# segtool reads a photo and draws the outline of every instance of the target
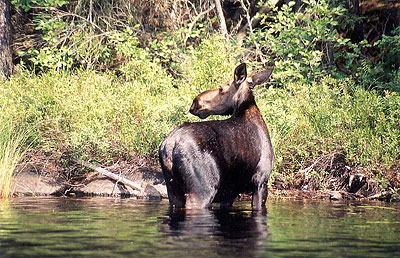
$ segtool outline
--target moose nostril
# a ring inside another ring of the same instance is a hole
[[[197,99],[195,99],[192,104],[190,108],[189,112],[193,114],[193,113],[198,107],[198,103]]]
[[[194,111],[200,109],[200,107],[199,102],[197,98],[196,97],[193,101],[193,102],[190,108],[190,111]]]

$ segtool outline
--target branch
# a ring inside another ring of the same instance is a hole
[[[61,13],[58,16],[57,14],[57,18],[61,18],[69,16],[78,18],[82,20],[96,28],[103,33],[104,33],[104,30],[99,27],[98,25],[87,19],[79,15],[72,13],[64,12],[60,10],[57,10]]]
[[[247,28],[248,26],[251,34],[253,32],[253,28],[261,21],[261,16],[258,16],[257,18],[257,14],[252,17],[250,17],[249,11],[248,9],[243,2],[244,1],[240,1],[241,7],[245,10],[246,14],[246,18],[247,22],[240,30],[237,34],[238,41],[241,42],[243,41],[247,34]],[[256,12],[261,14],[269,12],[272,9],[267,6],[264,6],[259,10]]]
[[[191,32],[194,26],[201,17],[201,16],[206,14],[212,10],[214,9],[215,5],[212,5],[209,9],[202,12],[198,14],[195,18],[191,23],[189,26],[189,31],[188,31],[184,41],[184,45],[185,45],[187,41],[190,36],[190,32]]]
[[[73,159],[75,162],[83,166],[91,169],[101,174],[114,180],[122,183],[134,189],[139,191],[143,191],[143,190],[140,185],[136,183],[121,176],[119,176],[111,172],[110,172],[103,168],[95,166],[87,162],[77,159]]]
[[[333,152],[324,155],[320,157],[312,164],[308,167],[302,170],[299,171],[302,172],[303,172],[306,178],[308,177],[308,173],[313,170],[314,166],[315,166],[324,159],[330,157],[331,155],[331,162],[330,166],[332,166],[333,160],[336,154],[338,154],[338,152]]]
[[[246,5],[243,0],[240,0],[241,7],[243,8],[246,14],[247,23],[243,28],[237,35],[238,41],[242,43],[246,34],[246,28],[249,27],[249,34],[252,35],[253,33],[253,28],[260,20],[260,18],[256,19],[252,19],[250,15],[250,1],[246,0],[248,7]],[[253,41],[254,44],[256,49],[256,56],[259,56],[263,64],[267,63],[266,62],[263,56],[259,46],[256,41]],[[261,8],[259,12],[264,12],[270,9],[264,6],[265,7]]]

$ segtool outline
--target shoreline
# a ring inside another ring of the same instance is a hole
[[[81,171],[74,176],[66,177],[65,170],[78,170],[77,166],[64,167],[62,171],[56,164],[52,163],[56,160],[47,159],[47,163],[43,163],[43,157],[37,157],[20,165],[19,170],[14,177],[14,187],[13,196],[54,196],[77,197],[114,197],[140,199],[168,199],[167,192],[161,169],[156,161],[150,159],[145,157],[136,157],[131,162],[119,160],[111,166],[105,168],[116,175],[132,181],[139,185],[142,189],[138,190],[123,184],[94,171],[81,167]],[[352,192],[352,186],[347,189],[331,189],[327,188],[313,189],[309,189],[305,186],[302,187],[284,186],[276,178],[275,182],[269,185],[268,199],[298,199],[340,201],[352,200],[369,201],[400,202],[400,189],[392,189],[392,191],[375,189],[372,191],[363,191],[362,185],[358,191]],[[243,200],[251,199],[251,195],[243,194],[237,198]],[[365,181],[364,188],[370,188],[369,184]],[[360,176],[359,174],[352,177]],[[37,163],[39,159],[41,162]]]

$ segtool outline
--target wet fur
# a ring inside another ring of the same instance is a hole
[[[213,110],[218,110],[218,114],[233,114],[230,119],[191,123],[186,123],[173,130],[160,146],[159,152],[160,162],[166,182],[171,207],[203,208],[214,202],[219,202],[223,206],[231,206],[235,198],[241,193],[253,193],[252,205],[254,209],[264,207],[267,196],[267,184],[273,165],[273,152],[269,134],[267,128],[259,110],[256,105],[251,89],[254,84],[250,81],[245,81],[247,74],[242,65],[241,70],[236,69],[233,81],[228,84],[227,89],[230,93],[229,99],[222,100],[223,93],[219,97],[215,90],[202,93],[194,100],[190,112],[201,117],[215,114]],[[208,106],[204,105],[205,94],[209,94]],[[272,71],[268,71],[267,79]],[[212,107],[213,99],[216,107]]]

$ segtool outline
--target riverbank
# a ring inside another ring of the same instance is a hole
[[[141,189],[135,189],[128,185],[118,182],[95,171],[83,167],[78,164],[72,162],[65,166],[66,158],[60,156],[47,154],[41,151],[27,153],[30,159],[21,163],[14,179],[14,196],[42,196],[51,195],[55,196],[84,197],[96,196],[144,199],[160,199],[167,198],[167,192],[162,172],[157,160],[144,156],[136,156],[128,160],[118,160],[113,164],[104,168],[108,171],[136,183]],[[346,167],[339,169],[339,163],[336,159],[335,164],[337,173],[332,173],[325,178],[326,183],[316,186],[316,179],[305,175],[303,171],[297,171],[292,181],[284,180],[279,175],[272,178],[269,187],[269,199],[312,199],[338,201],[353,200],[376,200],[390,202],[400,201],[400,189],[398,185],[389,189],[382,189],[371,171]],[[240,199],[251,199],[249,195],[240,195]]]
[[[0,115],[0,121],[7,126],[5,130],[13,138],[19,135],[13,128],[17,128],[26,135],[18,147],[32,153],[22,157],[25,161],[33,163],[39,171],[45,171],[50,165],[56,179],[60,173],[69,185],[82,184],[86,170],[72,161],[78,159],[106,168],[126,162],[136,164],[137,157],[145,157],[146,162],[155,163],[158,147],[166,136],[176,127],[185,122],[201,121],[188,112],[194,97],[202,91],[214,89],[231,78],[233,67],[239,62],[226,53],[226,45],[221,37],[212,37],[202,41],[194,51],[185,53],[180,64],[181,76],[172,77],[167,68],[151,59],[134,58],[118,70],[101,72],[89,69],[49,70],[38,74],[23,68],[0,87],[0,103],[4,103]],[[253,89],[256,101],[269,130],[275,154],[275,167],[271,176],[271,188],[287,190],[316,191],[327,189],[334,191],[348,191],[353,194],[365,189],[363,196],[371,196],[383,191],[396,192],[400,187],[400,94],[395,85],[392,89],[366,88],[354,78],[329,74],[301,79],[283,80],[286,71],[279,70],[277,60],[271,82]],[[249,62],[249,74],[255,73],[259,68]],[[9,146],[9,137],[2,137],[2,146]],[[393,77],[393,86],[398,83],[399,73]],[[207,119],[226,119],[226,117],[213,116]],[[116,169],[117,173],[127,169]]]
[[[75,21],[79,17],[97,17],[85,12],[93,8],[79,8],[65,0],[65,6],[25,6],[15,31],[26,44],[13,44],[18,58],[13,61],[18,65],[10,78],[0,84],[0,168],[0,190],[0,195],[7,199],[10,179],[16,164],[31,164],[19,171],[31,171],[34,177],[47,178],[52,185],[62,182],[61,194],[79,194],[78,188],[93,184],[91,171],[76,164],[77,159],[112,170],[117,174],[136,170],[138,157],[145,157],[144,167],[154,164],[154,171],[160,174],[156,160],[158,147],[166,136],[181,123],[201,121],[188,112],[194,97],[205,90],[215,89],[232,78],[233,69],[241,62],[247,62],[249,75],[271,66],[275,67],[270,82],[254,87],[256,102],[268,127],[275,155],[275,165],[270,182],[271,193],[277,189],[278,198],[286,191],[300,191],[333,192],[333,198],[370,198],[377,195],[386,200],[397,199],[400,183],[400,43],[397,6],[393,3],[383,3],[377,8],[360,3],[361,16],[355,17],[349,6],[343,6],[336,1],[310,2],[302,8],[292,4],[277,4],[270,12],[261,7],[258,13],[260,23],[239,37],[239,25],[249,17],[243,13],[253,9],[242,6],[234,9],[242,12],[229,29],[229,37],[220,33],[211,6],[191,5],[186,7],[188,15],[170,28],[156,26],[149,28],[141,24],[157,24],[152,21],[142,23],[135,19],[121,21],[121,17],[144,16],[137,10],[128,10],[129,15],[117,15],[113,12],[99,17],[113,18],[110,23],[101,18],[82,23]],[[67,10],[74,15],[51,21],[46,18],[58,11],[63,13]],[[121,10],[118,2],[115,8],[101,0],[98,10]],[[164,8],[168,15],[161,15],[164,25],[171,8]],[[109,193],[114,194],[117,187],[114,182]],[[19,189],[23,194],[28,193],[31,186],[24,186],[29,190]],[[198,15],[202,10],[211,10],[206,15]],[[213,116],[207,119],[225,119],[226,117]],[[225,15],[233,15],[233,10],[226,10]],[[18,177],[15,181],[18,185],[23,179]],[[109,24],[125,24],[113,27]],[[28,176],[26,182],[35,179]]]
[[[34,151],[27,154],[27,161],[21,163],[14,179],[14,196],[41,196],[45,195],[64,196],[104,196],[127,197],[156,199],[167,198],[167,193],[161,170],[158,166],[155,161],[143,156],[137,156],[129,161],[118,160],[112,165],[104,168],[108,171],[118,176],[136,183],[140,189],[134,188],[130,186],[114,180],[97,172],[66,159],[66,157],[53,154],[49,154],[42,151]]]

